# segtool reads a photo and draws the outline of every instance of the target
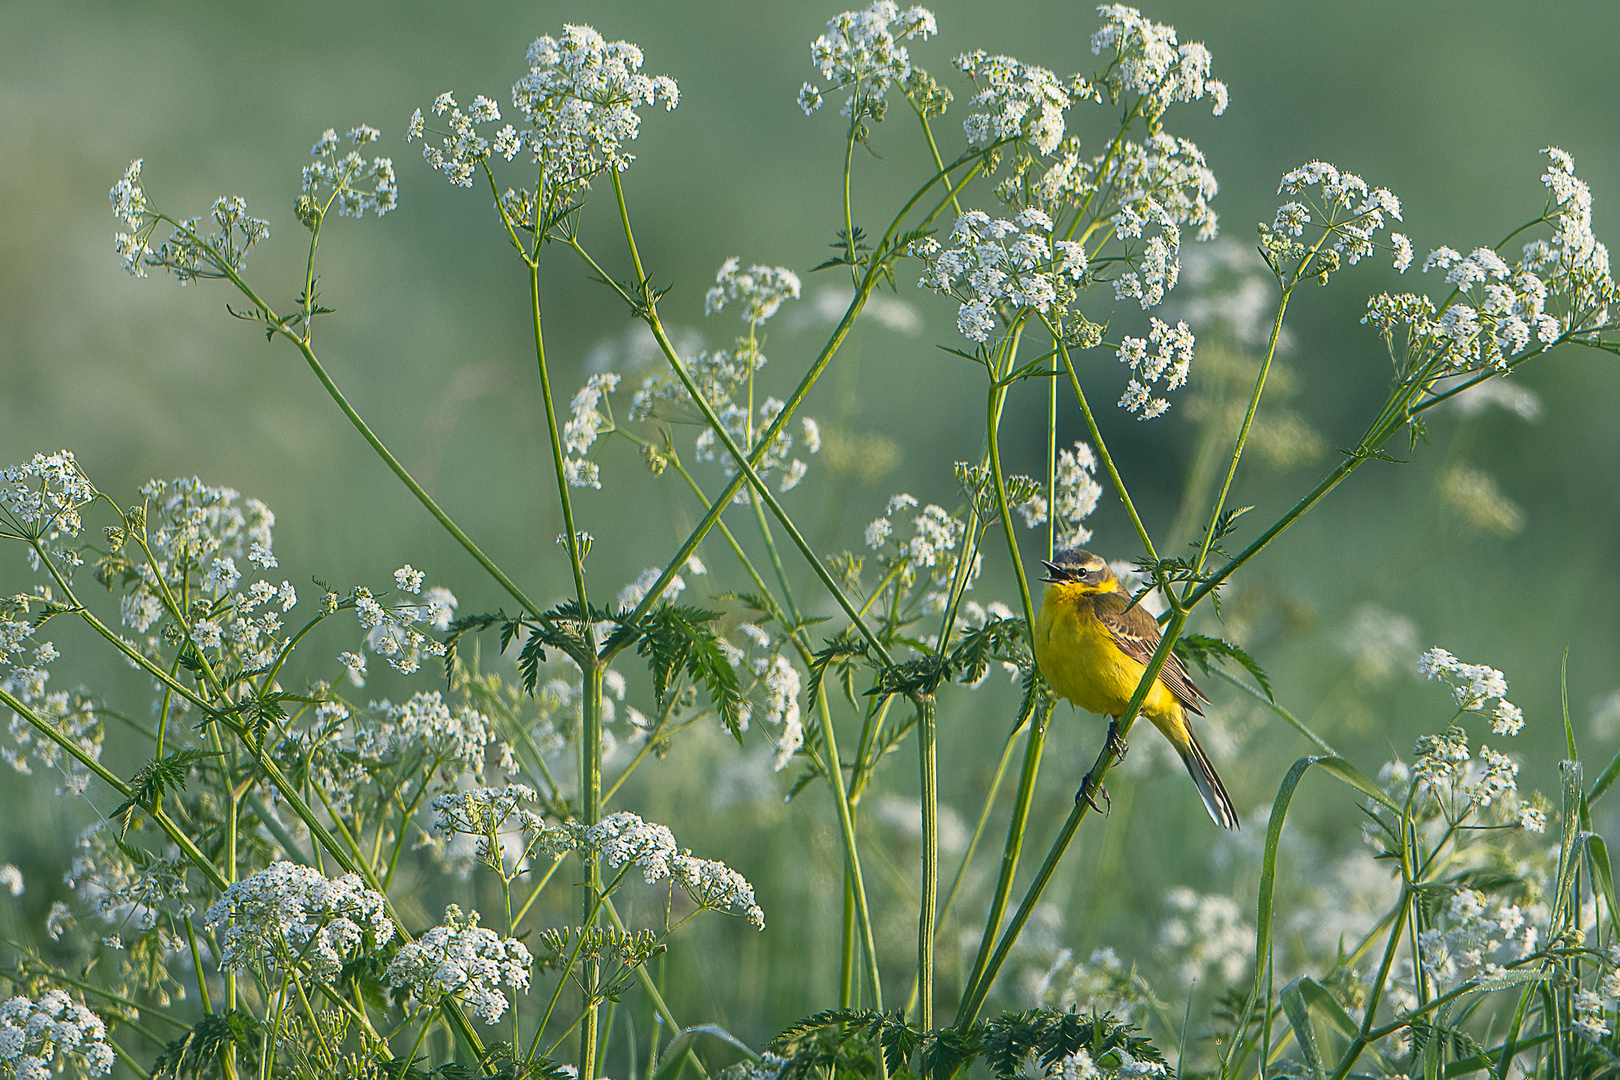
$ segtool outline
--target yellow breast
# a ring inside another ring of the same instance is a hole
[[[1091,596],[1066,596],[1053,586],[1048,586],[1037,621],[1035,649],[1037,664],[1055,691],[1081,708],[1102,715],[1118,715],[1125,710],[1146,668],[1123,652],[1095,613]],[[1142,710],[1145,715],[1169,717],[1179,713],[1179,704],[1161,680],[1156,680]]]

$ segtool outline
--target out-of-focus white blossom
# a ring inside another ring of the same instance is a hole
[[[0,1073],[21,1080],[48,1080],[70,1062],[79,1062],[92,1077],[109,1073],[116,1056],[108,1043],[105,1024],[100,1018],[57,988],[44,993],[37,1002],[20,994],[0,1003]]]
[[[712,315],[730,305],[741,305],[743,322],[759,324],[769,319],[786,299],[799,299],[801,292],[801,283],[797,275],[786,267],[754,265],[742,270],[739,258],[733,257],[726,260],[716,275],[716,284],[705,294],[705,315]]]

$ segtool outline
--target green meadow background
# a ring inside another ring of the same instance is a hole
[[[647,71],[680,81],[680,109],[647,115],[626,185],[667,321],[723,347],[737,324],[702,318],[702,294],[727,256],[799,269],[809,299],[771,324],[769,387],[791,388],[825,336],[813,301],[839,282],[811,273],[836,231],[843,128],[835,106],[807,120],[793,98],[810,71],[807,46],[838,6],[797,3],[82,3],[0,3],[0,462],[70,447],[100,488],[127,502],[145,479],[195,474],[265,500],[277,513],[276,551],[289,578],[379,586],[407,560],[459,595],[463,614],[499,607],[502,597],[375,458],[291,351],[227,316],[225,287],[129,278],[115,261],[106,191],[136,156],[159,208],[201,214],[215,195],[240,193],[273,230],[247,269],[273,304],[297,294],[306,236],[290,214],[309,146],[327,126],[377,125],[399,173],[401,208],[381,221],[337,221],[323,239],[321,355],[360,412],[459,522],[533,597],[562,599],[570,589],[529,336],[525,277],[493,223],[486,192],[449,188],[402,139],[407,116],[445,88],[506,103],[531,39],[577,21],[643,46]],[[1512,378],[1540,401],[1539,418],[1442,410],[1410,464],[1371,463],[1244,573],[1210,631],[1241,639],[1271,676],[1280,701],[1370,772],[1447,719],[1447,694],[1410,674],[1417,652],[1431,644],[1502,669],[1527,716],[1520,787],[1554,791],[1562,744],[1560,665],[1567,650],[1569,709],[1591,771],[1620,750],[1620,719],[1602,704],[1620,684],[1620,359],[1567,349]],[[1397,192],[1417,249],[1488,246],[1543,208],[1542,147],[1566,148],[1594,192],[1598,236],[1620,241],[1620,71],[1613,59],[1620,9],[1610,4],[1165,2],[1143,10],[1209,46],[1233,100],[1224,118],[1192,105],[1171,112],[1168,129],[1198,141],[1219,179],[1222,238],[1249,249],[1286,169],[1320,157]],[[619,806],[671,824],[682,843],[748,873],[771,922],[765,935],[717,917],[693,925],[663,974],[682,1022],[714,1020],[757,1044],[799,1015],[836,1003],[840,857],[824,792],[783,803],[796,771],[773,774],[757,731],[742,750],[715,731],[692,731],[621,794]],[[1237,840],[1218,838],[1182,773],[1145,759],[1114,781],[1114,815],[1084,825],[1021,970],[1042,968],[1041,949],[1107,947],[1153,971],[1168,888],[1230,893],[1252,920],[1251,861],[1276,784],[1307,743],[1231,688],[1211,681],[1213,753],[1249,825]],[[859,546],[860,531],[894,491],[951,504],[953,462],[979,453],[983,376],[935,345],[958,345],[950,306],[916,290],[911,273],[898,295],[921,319],[914,333],[874,325],[858,332],[804,410],[844,436],[880,436],[894,446],[886,474],[821,459],[788,503],[824,552]],[[1382,401],[1389,369],[1381,342],[1358,322],[1369,292],[1402,287],[1381,257],[1299,297],[1290,314],[1291,407],[1317,432],[1324,454],[1308,464],[1245,471],[1236,496],[1263,525],[1317,481]],[[939,37],[910,51],[959,95],[940,128],[954,153],[965,94],[949,58],[978,47],[1068,72],[1090,72],[1095,14],[1085,3],[939,1]],[[605,598],[672,549],[694,520],[676,477],[650,478],[626,449],[605,454],[604,490],[579,496],[594,589]],[[7,936],[37,932],[91,806],[54,797],[51,776],[0,778],[0,860],[23,867],[29,891],[0,903]],[[907,753],[890,760],[864,819],[892,998],[904,999],[915,917],[914,768]],[[626,342],[629,315],[560,252],[542,275],[550,360],[562,394]],[[1192,382],[1163,420],[1141,425],[1109,407],[1101,422],[1151,528],[1168,532],[1193,446]],[[1016,704],[1011,690],[945,694],[940,711],[942,797],[970,828]],[[910,112],[898,106],[857,159],[857,221],[885,220],[924,171]],[[1063,705],[1048,746],[1030,851],[1043,852],[1101,738],[1101,724]],[[1318,868],[1358,846],[1356,808],[1344,791],[1316,780],[1294,812]],[[55,686],[81,681],[141,710],[146,689],[75,630],[59,635]],[[1345,651],[1345,636],[1367,604],[1412,620],[1417,637],[1383,678]],[[1523,515],[1517,531],[1474,525],[1441,496],[1445,474],[1461,465],[1487,473]],[[945,935],[942,998],[954,999],[957,949],[971,949],[1001,840],[991,832]],[[1010,469],[1035,472],[1044,451],[1044,390],[1025,383],[1004,426]],[[1134,556],[1129,522],[1106,496],[1090,523],[1105,555]],[[584,210],[585,241],[625,270],[604,199]],[[992,543],[976,599],[1015,602],[1005,555]],[[477,882],[430,882],[419,907],[428,924],[447,898],[478,901]],[[1123,382],[1112,357],[1097,355],[1081,371],[1110,402]],[[19,549],[0,553],[0,592],[32,585]],[[369,691],[397,695],[437,685],[431,670],[409,681],[378,674]],[[126,776],[142,762],[116,732],[105,760]],[[1026,1002],[1016,964],[1001,984],[1004,1005]],[[707,544],[706,561],[729,575],[724,549]],[[1120,309],[1117,326],[1135,332],[1142,314]],[[1615,841],[1613,804],[1594,823]],[[317,642],[323,661],[352,640]]]

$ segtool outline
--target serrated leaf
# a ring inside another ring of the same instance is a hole
[[[1276,703],[1269,679],[1258,663],[1244,650],[1238,646],[1217,637],[1194,633],[1187,633],[1178,638],[1175,644],[1175,651],[1184,661],[1197,664],[1201,670],[1207,673],[1210,669],[1212,660],[1221,658],[1234,660],[1252,675],[1268,700]]]

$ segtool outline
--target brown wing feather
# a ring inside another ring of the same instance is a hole
[[[1128,598],[1119,593],[1101,593],[1096,596],[1094,608],[1097,616],[1125,654],[1145,665],[1149,662],[1162,637],[1155,619],[1139,605],[1131,606]],[[1209,700],[1192,681],[1180,657],[1172,652],[1161,669],[1159,677],[1188,711],[1203,716],[1199,703]]]

